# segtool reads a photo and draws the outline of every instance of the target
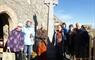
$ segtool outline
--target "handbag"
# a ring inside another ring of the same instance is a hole
[[[15,53],[7,52],[3,52],[2,60],[15,60]]]
[[[15,53],[13,53],[9,50],[11,49],[7,49],[5,53],[4,51],[2,55],[2,60],[15,60]]]

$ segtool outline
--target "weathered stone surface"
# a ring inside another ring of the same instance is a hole
[[[37,21],[39,25],[44,23],[45,25],[46,26],[47,24],[47,19],[48,7],[44,4],[44,0],[0,0],[0,5],[6,5],[12,9],[13,9],[17,16],[17,21],[20,22],[24,23],[25,21],[25,20],[29,19],[34,20],[36,19],[33,19],[33,15],[35,15],[36,13]],[[6,9],[6,8],[5,7],[5,9]],[[10,10],[10,12],[11,12],[11,11]],[[45,28],[46,28],[46,27],[45,27]]]
[[[4,12],[5,13],[9,15],[8,22],[9,20],[9,24],[8,28],[4,27],[3,26],[4,30],[3,28],[4,32],[3,31],[4,35],[3,34],[4,41],[4,46],[7,40],[8,34],[7,36],[6,30],[8,30],[9,31],[10,29],[10,31],[15,28],[16,24],[17,26],[17,23],[21,22],[19,23],[25,23],[26,20],[29,19],[33,21],[33,24],[36,24],[34,22],[38,23],[38,26],[42,26],[40,25],[42,24],[46,30],[47,26],[47,21],[48,11],[48,7],[44,4],[44,0],[0,0],[0,14]],[[0,52],[3,51],[2,47],[1,49],[0,47]],[[9,28],[9,30],[7,29]]]

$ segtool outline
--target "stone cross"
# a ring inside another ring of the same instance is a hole
[[[49,12],[48,10],[48,25],[47,23],[48,27],[47,26],[48,29],[48,35],[50,42],[52,42],[54,31],[54,6],[58,4],[58,0],[45,0],[45,4],[47,4]]]

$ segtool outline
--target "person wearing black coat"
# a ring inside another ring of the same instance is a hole
[[[64,32],[62,30],[62,26],[60,25],[57,26],[58,29],[54,32],[53,41],[53,45],[55,46],[56,50],[56,59],[59,60],[64,60],[65,56],[65,48],[64,43],[65,39]]]
[[[74,51],[75,53],[74,49],[74,45],[75,41],[74,43],[75,39],[74,41],[75,35],[74,27],[71,23],[71,25],[69,25],[69,30],[67,34],[67,49],[66,53],[70,55],[70,59],[74,59]]]
[[[82,26],[80,29],[76,29],[75,43],[75,47],[74,51],[75,49],[76,60],[81,60],[79,59],[84,60],[88,60],[89,54],[89,38],[90,40],[89,36],[88,31],[87,33],[86,27]]]
[[[80,43],[82,30],[81,28],[81,24],[80,23],[76,23],[76,28],[74,29],[75,33],[75,36],[74,41],[75,39],[74,44],[74,52],[76,59],[76,60],[80,60],[81,56],[80,58],[81,54],[80,56],[81,50],[80,49],[81,41]]]
[[[89,57],[89,43],[90,37],[88,33],[87,28],[86,26],[82,25],[82,27],[81,27],[83,31],[82,30],[81,37],[81,41],[80,39],[81,44],[80,45],[80,49],[81,53],[80,53],[82,60],[90,60],[88,59]]]

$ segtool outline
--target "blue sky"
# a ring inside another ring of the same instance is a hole
[[[67,25],[71,24],[75,24],[76,22],[80,22],[82,24],[87,24],[92,25],[93,28],[95,28],[95,23],[94,25],[95,21],[95,0],[59,0],[59,4],[56,6],[55,6],[54,10],[54,14],[61,20],[67,23]]]

